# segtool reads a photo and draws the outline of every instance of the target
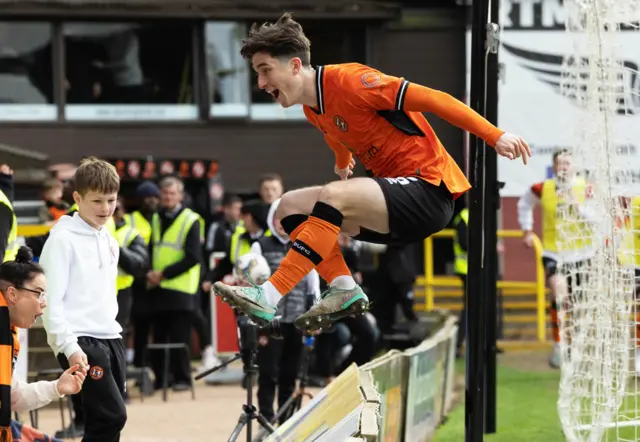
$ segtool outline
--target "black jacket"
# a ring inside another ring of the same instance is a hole
[[[0,257],[4,257],[5,252],[8,244],[9,235],[13,226],[13,213],[9,207],[3,204],[0,204]],[[14,190],[13,183],[13,179],[11,175],[4,174],[0,174],[0,190],[5,193],[6,197],[13,203],[13,196]]]

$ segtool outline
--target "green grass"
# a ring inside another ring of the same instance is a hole
[[[511,442],[515,441],[538,442],[545,442],[564,441],[558,416],[557,409],[558,388],[560,376],[559,371],[524,371],[502,365],[498,366],[497,430],[496,434],[486,435],[484,440],[490,442]],[[437,431],[435,442],[459,442],[464,441],[465,428],[464,403],[460,403],[450,414],[446,423]],[[464,374],[464,366],[460,364],[458,368]]]

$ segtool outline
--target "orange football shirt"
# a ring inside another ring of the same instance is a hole
[[[471,187],[465,175],[443,146],[422,112],[430,112],[453,124],[478,136],[493,146],[504,132],[494,126],[467,106],[446,93],[408,82],[404,79],[384,74],[370,67],[356,63],[317,66],[317,107],[304,106],[305,115],[310,122],[324,133],[327,143],[335,153],[337,166],[342,169],[348,166],[353,154],[377,177],[418,177],[437,186],[443,181],[450,192],[457,198]]]

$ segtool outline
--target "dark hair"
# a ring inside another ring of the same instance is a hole
[[[290,13],[285,13],[274,23],[263,23],[260,27],[257,23],[253,23],[247,38],[242,41],[243,45],[240,52],[245,59],[251,60],[256,53],[264,52],[275,58],[282,57],[292,58],[297,57],[301,59],[303,66],[310,66],[310,42],[303,32],[302,26],[293,19]]]
[[[259,182],[259,186],[261,187],[265,182],[276,181],[280,182],[280,184],[284,186],[284,183],[282,178],[279,174],[275,173],[266,173],[261,176]]]
[[[559,156],[564,155],[571,155],[571,153],[569,149],[565,148],[560,148],[556,150],[555,150],[553,154],[552,160],[554,164]]]
[[[233,204],[241,203],[244,201],[238,195],[232,194],[224,194],[222,201],[222,206],[229,206]]]
[[[248,214],[252,216],[253,220],[261,229],[266,230],[268,227],[267,223],[267,219],[268,213],[270,206],[259,199],[254,199],[244,202],[244,203],[241,209],[241,214]]]
[[[25,283],[32,279],[37,274],[44,274],[43,268],[37,263],[32,261],[33,259],[33,255],[31,249],[25,246],[21,246],[18,251],[14,261],[6,261],[0,265],[0,280],[4,286],[9,285],[16,287],[23,287]]]

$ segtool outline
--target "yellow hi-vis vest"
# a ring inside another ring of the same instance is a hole
[[[632,251],[634,259],[633,260],[635,267],[640,268],[640,196],[633,198],[631,204],[631,232],[633,236],[633,249]]]
[[[139,233],[129,225],[126,224],[115,231],[115,238],[121,248],[127,248]],[[128,288],[133,284],[135,277],[127,273],[119,267],[118,270],[118,275],[116,281],[116,287],[118,291]]]
[[[456,274],[463,275],[467,275],[468,269],[468,260],[467,253],[462,249],[460,245],[459,240],[457,233],[454,237],[453,249],[454,251],[454,270]],[[461,222],[464,222],[468,227],[469,212],[467,208],[463,208],[455,218],[453,222],[453,227],[457,229],[457,225]]]
[[[232,236],[230,244],[230,254],[229,258],[231,263],[234,265],[240,257],[250,252],[252,242],[240,237],[246,232],[246,228],[242,225],[238,225],[235,230]],[[263,236],[272,236],[271,230],[266,230]]]
[[[629,210],[630,216],[622,221],[618,226],[622,232],[622,238],[620,246],[618,250],[618,258],[621,264],[625,266],[632,266],[640,269],[640,196],[631,199]]]
[[[105,224],[105,226],[104,226],[111,235],[115,238],[116,227],[115,226],[115,221],[111,217]],[[78,211],[78,207],[77,203],[74,203],[68,210],[66,214],[73,217],[73,213]]]
[[[161,235],[161,222],[158,214],[154,214],[152,220],[152,236],[153,248],[152,267],[154,271],[161,271],[184,258],[184,246],[187,235],[193,224],[198,221],[198,215],[186,207],[174,220],[167,230]],[[175,278],[162,280],[160,284],[161,288],[182,292],[188,294],[196,294],[199,288],[200,274],[200,264],[196,264],[187,271]]]
[[[591,246],[591,242],[589,238],[586,222],[576,213],[573,219],[566,220],[560,219],[559,204],[563,204],[563,201],[558,199],[556,188],[556,184],[554,179],[546,179],[543,184],[541,199],[542,217],[542,237],[543,247],[546,251],[555,252],[577,251]],[[579,204],[586,200],[586,193],[587,189],[586,182],[580,178],[576,178],[571,189],[574,201]]]
[[[12,226],[7,240],[7,244],[3,258],[3,262],[16,260],[15,259],[18,250],[20,246],[17,240],[17,219],[12,205],[10,201],[4,192],[0,191],[0,204],[6,205],[10,210],[12,214]]]
[[[148,245],[151,238],[151,233],[152,229],[150,224],[140,211],[135,211],[132,213],[126,214],[124,217],[126,223],[133,228],[136,229],[146,244]]]

